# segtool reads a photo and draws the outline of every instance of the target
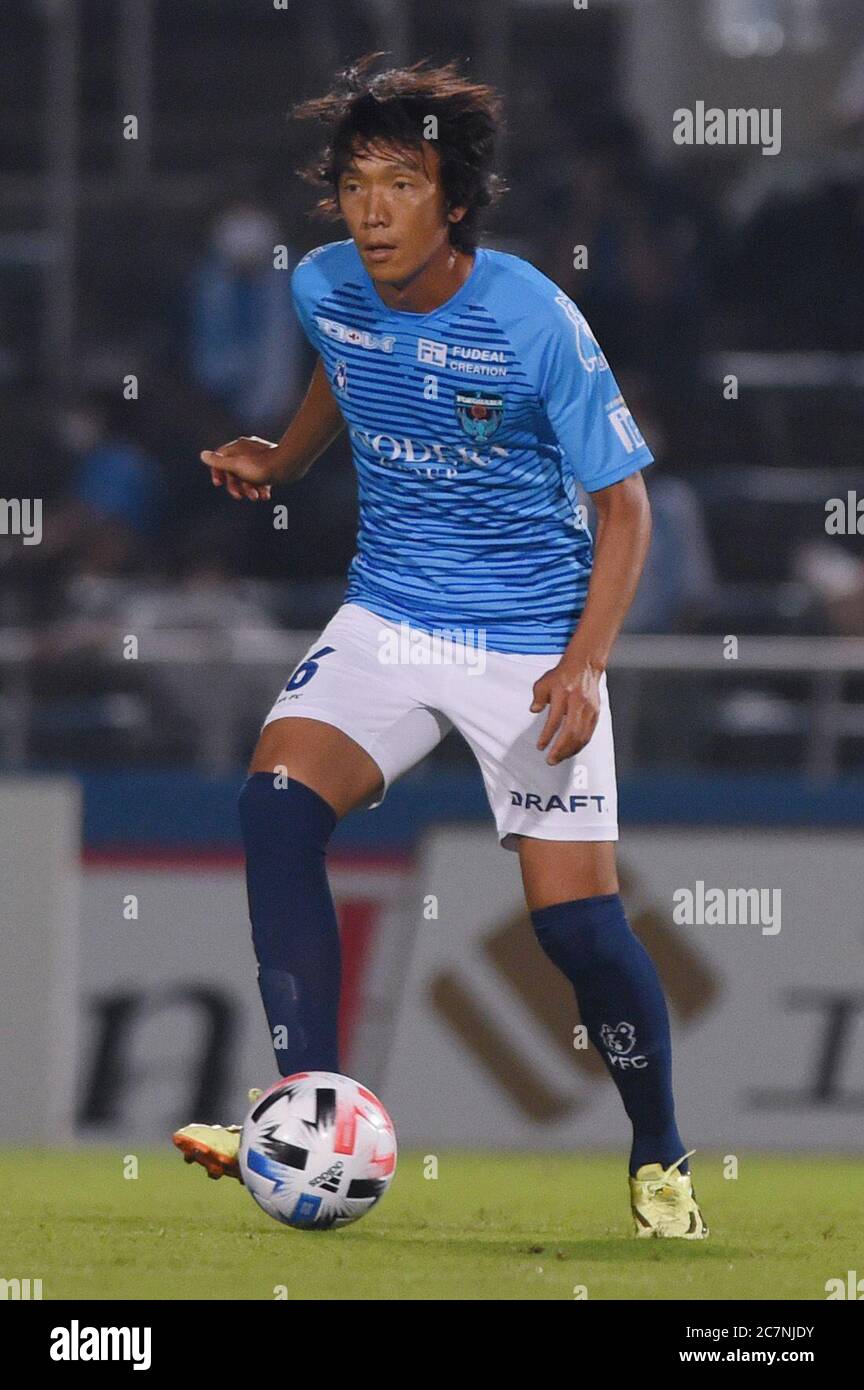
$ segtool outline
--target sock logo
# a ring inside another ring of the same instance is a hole
[[[628,1022],[623,1021],[614,1027],[605,1023],[601,1025],[600,1033],[602,1042],[611,1064],[622,1069],[632,1068],[641,1069],[647,1065],[647,1058],[643,1055],[629,1056],[636,1043],[635,1026]]]
[[[607,1050],[620,1055],[625,1055],[631,1051],[636,1041],[634,1026],[627,1022],[621,1022],[615,1028],[605,1023],[601,1026],[601,1038]]]

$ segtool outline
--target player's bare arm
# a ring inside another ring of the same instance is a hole
[[[579,752],[590,741],[600,713],[600,680],[607,667],[610,653],[634,596],[645,561],[651,534],[650,505],[641,471],[591,495],[597,514],[594,566],[584,611],[560,662],[534,684],[531,711],[550,710],[537,745],[540,750],[548,749],[546,761],[553,766]]]
[[[203,450],[200,459],[210,470],[214,486],[225,486],[232,497],[238,500],[268,500],[273,485],[301,478],[344,428],[344,419],[334,398],[322,363],[319,357],[303,401],[281,439],[276,444],[256,437],[241,437],[214,450]]]

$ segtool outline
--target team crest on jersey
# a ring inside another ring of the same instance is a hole
[[[496,433],[503,419],[504,407],[504,396],[478,390],[476,391],[458,391],[455,396],[455,407],[457,416],[463,430],[469,438],[478,443],[484,443]]]

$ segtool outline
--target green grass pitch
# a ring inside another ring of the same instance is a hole
[[[353,1226],[325,1233],[295,1232],[270,1221],[233,1179],[212,1180],[169,1147],[164,1152],[140,1151],[137,1179],[125,1179],[123,1150],[0,1151],[0,1278],[42,1278],[44,1299],[273,1299],[280,1295],[289,1299],[572,1300],[583,1285],[589,1300],[826,1299],[825,1280],[864,1270],[864,1211],[861,1162],[848,1158],[741,1155],[737,1180],[724,1179],[721,1156],[701,1153],[694,1161],[695,1186],[713,1234],[706,1242],[636,1240],[631,1237],[625,1166],[620,1156],[438,1153],[438,1179],[424,1178],[424,1154],[402,1153],[393,1187],[371,1214]]]

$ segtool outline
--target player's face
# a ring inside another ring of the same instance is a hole
[[[458,209],[448,214],[440,178],[440,157],[430,146],[421,150],[397,150],[369,151],[355,156],[340,178],[339,189],[340,209],[368,273],[378,283],[398,286],[411,280],[429,261],[436,252],[449,245],[448,228],[451,221],[458,220],[464,210]]]

